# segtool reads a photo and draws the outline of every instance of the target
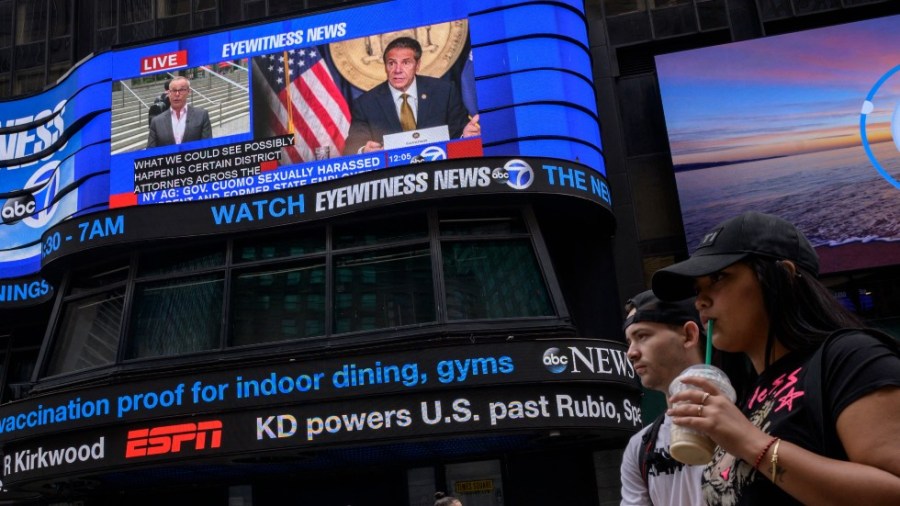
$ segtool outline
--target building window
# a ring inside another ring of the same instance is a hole
[[[225,246],[219,243],[193,248],[179,248],[167,254],[148,252],[139,259],[138,276],[136,281],[126,359],[144,358],[185,354],[216,349],[220,348],[221,325],[224,291],[225,263]]]
[[[114,263],[106,263],[91,270],[84,270],[71,274],[67,282],[67,295],[63,300],[60,319],[46,375],[51,376],[106,366],[116,362],[121,333],[126,285],[129,268],[125,259]]]
[[[237,271],[232,284],[231,325],[231,346],[237,346],[318,337],[325,335],[325,279],[326,273],[324,262],[322,258],[294,264],[260,267],[247,271]]]
[[[334,262],[334,329],[337,333],[365,331],[435,322],[434,294],[430,253],[427,246],[411,246],[391,249],[337,256]]]
[[[120,336],[121,320],[125,293],[124,288],[118,288],[75,300],[67,303],[62,319],[60,336],[66,337],[56,348],[48,370],[48,376],[100,367],[115,363]]]
[[[532,248],[526,240],[510,240],[504,241],[472,242],[443,242],[442,249],[448,316],[450,320],[493,319],[518,317],[551,316],[553,311],[546,285],[541,277]]]
[[[406,328],[411,338],[441,324],[521,319],[520,325],[532,326],[535,318],[554,319],[558,316],[535,248],[533,228],[522,209],[494,210],[428,210],[385,218],[350,221],[238,237],[229,241],[147,250],[70,275],[60,288],[63,298],[43,376],[56,376],[126,362],[137,365],[143,359],[227,351],[233,348],[278,344],[322,343],[335,336],[349,343],[373,333]]]

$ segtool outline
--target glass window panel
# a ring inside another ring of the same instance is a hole
[[[440,234],[447,236],[476,236],[506,234],[519,234],[527,232],[527,228],[521,214],[517,211],[512,211],[507,214],[497,214],[497,211],[488,212],[482,211],[456,211],[452,212],[442,212],[440,220]]]
[[[200,11],[210,9],[216,9],[216,0],[195,0],[195,11]]]
[[[307,0],[281,0],[275,1],[269,0],[269,6],[270,14],[287,13],[301,10],[306,8],[305,1]]]
[[[125,43],[129,42],[146,40],[155,36],[155,24],[152,20],[147,22],[137,23],[123,26],[120,32],[120,42]]]
[[[791,17],[793,13],[791,2],[782,0],[758,0],[760,15],[763,21],[767,21]]]
[[[117,42],[117,31],[114,27],[110,29],[98,30],[96,33],[95,43],[97,51],[109,48]]]
[[[51,40],[50,43],[50,51],[49,60],[51,64],[68,63],[72,61],[71,48],[71,43],[72,41],[70,37],[64,37]],[[54,82],[55,79],[50,79],[50,82]]]
[[[98,367],[115,363],[120,334],[125,289],[123,287],[111,291],[65,303],[60,324],[56,333],[57,342],[47,370],[47,375],[54,375]]]
[[[662,9],[664,8],[682,5],[688,5],[692,3],[692,0],[650,0],[649,5],[654,9]]]
[[[0,51],[0,73],[6,73],[10,72],[11,68],[11,49],[4,49]]]
[[[46,39],[47,23],[47,4],[43,1],[36,2],[20,2],[18,5],[16,21],[17,25],[16,34],[16,43],[19,44],[42,41]]]
[[[27,69],[35,67],[41,67],[27,74],[30,77],[39,76],[39,87],[29,89],[40,89],[43,84],[43,70],[46,44],[42,43],[35,43],[31,44],[16,46],[16,63],[17,69]],[[17,73],[17,78],[22,78],[23,74],[21,72]]]
[[[421,214],[397,217],[386,220],[363,222],[335,226],[333,230],[334,244],[335,249],[388,243],[427,237],[427,218],[425,214]]]
[[[39,91],[43,89],[44,85],[44,67],[39,67],[28,71],[20,69],[16,71],[15,76],[13,94],[20,95],[35,91]]]
[[[151,9],[153,0],[122,0],[122,9],[123,23],[128,24],[151,20],[152,18],[152,11]]]
[[[267,15],[266,11],[265,0],[244,0],[242,7],[242,19],[249,20],[263,17]]]
[[[50,0],[49,5],[50,9],[49,14],[50,24],[50,37],[58,37],[72,34],[72,30],[73,22],[71,6],[71,0]]]
[[[242,262],[293,257],[325,251],[325,237],[324,228],[315,230],[265,237],[253,237],[236,241],[234,251],[234,262]]]
[[[225,248],[223,244],[217,243],[188,249],[175,249],[149,252],[141,256],[139,267],[139,276],[148,276],[183,273],[213,268],[225,265]]]
[[[298,266],[280,266],[276,269],[240,273],[236,275],[232,285],[231,312],[232,345],[237,346],[294,339],[299,339],[325,335],[325,266],[323,262]]]
[[[158,10],[159,17],[176,16],[176,15],[189,14],[191,5],[190,0],[157,0],[159,12]]]
[[[0,47],[5,47],[12,46],[13,42],[12,33],[13,35],[13,21],[12,0],[7,0],[5,1],[0,1]]]
[[[613,16],[625,13],[647,10],[647,0],[603,0],[606,16]]]
[[[528,239],[509,241],[447,242],[442,244],[443,263],[448,315],[449,320],[462,320],[492,318],[551,316],[554,312],[547,289]]]
[[[206,11],[200,12],[194,15],[193,20],[193,28],[195,29],[213,27],[218,25],[218,10],[208,10]]]
[[[114,28],[117,24],[117,7],[118,0],[96,0],[96,19],[98,28]]]
[[[158,33],[165,34],[170,34],[187,32],[191,29],[190,22],[190,15],[177,16],[169,17],[158,20]]]
[[[78,294],[90,290],[117,283],[123,282],[127,279],[129,266],[126,258],[115,262],[100,266],[96,266],[79,271],[74,272],[69,283],[69,294]]]
[[[210,275],[138,284],[135,291],[131,323],[131,337],[128,344],[126,358],[140,358],[177,355],[219,348],[222,299],[224,282],[222,273]]]
[[[19,384],[27,384],[31,382],[32,376],[36,365],[39,348],[36,348],[16,350],[10,354],[9,370],[6,379],[6,388],[3,395],[4,400],[17,399],[22,398],[16,391]]]
[[[12,96],[11,89],[11,81],[9,73],[0,73],[0,97],[7,97]]]
[[[703,30],[709,30],[719,28],[727,28],[728,24],[728,15],[725,3],[725,0],[699,0],[696,4],[698,17],[700,21],[700,28]]]
[[[336,257],[334,271],[334,330],[337,333],[421,324],[435,321],[435,309],[430,254],[427,248],[370,252]]]

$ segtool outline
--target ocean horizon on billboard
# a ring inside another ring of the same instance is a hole
[[[657,67],[688,249],[692,252],[704,234],[721,221],[748,210],[776,214],[796,224],[811,241],[821,259],[823,273],[850,271],[900,263],[900,145],[897,120],[900,103],[900,75],[896,75],[900,54],[900,15],[878,19],[658,56]]]
[[[56,86],[41,94],[6,102],[0,120],[0,180],[10,215],[21,229],[24,213],[60,209],[52,224],[72,215],[127,207],[235,197],[287,189],[414,163],[487,156],[538,156],[572,160],[605,176],[583,4],[572,0],[548,5],[500,0],[455,2],[427,6],[411,0],[394,0],[143,45],[120,48],[84,59]],[[457,121],[476,123],[480,130],[471,137],[449,129],[449,138],[432,137],[431,124],[421,120],[422,140],[412,131],[404,147],[364,153],[349,147],[356,101],[387,79],[381,55],[388,43],[399,36],[414,38],[423,47],[415,106],[425,112],[444,93],[422,88],[431,77],[453,98]],[[40,267],[40,236],[52,223],[47,220],[27,235],[11,232],[10,223],[0,224],[0,280],[38,275]],[[76,176],[65,190],[67,206],[60,208],[65,196],[53,197],[40,209],[31,209],[33,171],[36,159],[48,164],[66,150],[68,163],[59,163]],[[177,76],[189,77],[188,110],[184,139],[172,145],[172,115],[160,105],[170,95],[162,86]],[[197,111],[209,117],[209,125],[193,125]]]

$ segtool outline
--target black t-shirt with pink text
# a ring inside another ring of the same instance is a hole
[[[829,431],[817,430],[823,423],[832,426],[843,409],[865,395],[885,386],[900,386],[900,358],[888,345],[860,331],[854,331],[833,337],[826,349],[821,374],[808,375],[811,360],[818,359],[822,355],[791,353],[781,358],[762,373],[741,406],[743,413],[761,430],[821,455],[842,460],[847,459],[839,440],[827,440]],[[774,504],[801,504],[772,483],[769,478],[771,466],[768,459],[756,469],[749,463],[718,449],[703,474],[703,493],[706,504],[724,506]],[[816,421],[823,411],[828,413],[822,423]]]

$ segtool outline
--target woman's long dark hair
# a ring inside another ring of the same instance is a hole
[[[843,328],[863,327],[861,320],[839,303],[832,293],[811,274],[798,267],[793,272],[783,261],[759,257],[751,257],[746,262],[754,270],[761,285],[764,304],[770,322],[766,353],[766,364],[768,365],[772,346],[776,338],[789,350],[799,352],[810,352],[816,349],[836,330]]]

